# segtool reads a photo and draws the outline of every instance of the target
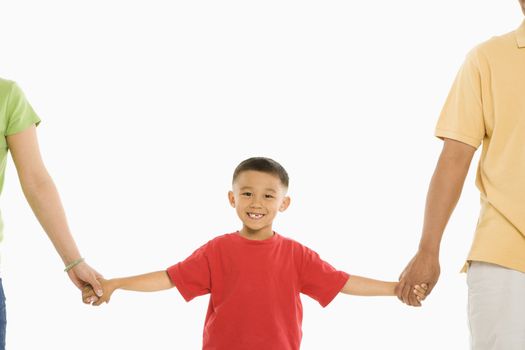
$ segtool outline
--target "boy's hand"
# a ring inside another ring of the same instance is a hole
[[[424,283],[420,285],[415,285],[413,292],[415,294],[418,301],[419,302],[423,301],[426,297],[426,294],[428,290],[428,285]]]
[[[399,300],[408,305],[413,306],[421,306],[416,297],[412,292],[413,286],[424,283],[427,283],[428,289],[425,295],[429,295],[432,291],[438,280],[440,273],[439,259],[437,255],[420,251],[412,259],[408,264],[402,273],[399,279],[399,283],[396,288],[395,292]]]
[[[112,294],[116,288],[114,280],[106,280],[102,278],[97,279],[100,283],[104,291],[103,295],[99,297],[96,294],[91,285],[86,285],[82,290],[82,299],[85,304],[91,304],[94,306],[98,306],[105,302],[109,303]]]

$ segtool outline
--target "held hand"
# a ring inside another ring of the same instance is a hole
[[[419,302],[423,301],[426,297],[428,289],[428,287],[426,284],[423,284],[419,285],[415,285],[413,291],[413,292],[416,296],[416,298]]]
[[[104,295],[97,297],[91,285],[85,285],[82,291],[82,299],[85,304],[91,304],[94,306],[98,306],[105,302],[105,303],[109,303],[111,297],[113,293],[116,288],[112,280],[107,280],[100,278],[98,282],[101,284],[104,291]]]
[[[398,298],[404,303],[411,306],[421,306],[421,304],[413,290],[416,285],[426,284],[428,288],[425,295],[429,295],[437,282],[440,274],[440,268],[438,256],[434,254],[419,251],[408,264],[400,276],[399,281],[400,281],[395,291]]]
[[[102,275],[89,266],[87,263],[83,262],[74,267],[68,271],[68,274],[73,283],[80,289],[82,290],[86,284],[91,285],[96,292],[95,297],[99,297],[103,295],[103,289],[98,279],[102,278]]]

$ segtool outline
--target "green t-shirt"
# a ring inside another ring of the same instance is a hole
[[[0,136],[0,192],[1,194],[4,182],[6,164],[8,149],[6,138],[8,136],[22,131],[34,124],[38,125],[40,120],[25,97],[22,91],[15,82],[5,80],[0,78],[0,134],[3,136]],[[0,242],[3,238],[3,223],[0,215]]]

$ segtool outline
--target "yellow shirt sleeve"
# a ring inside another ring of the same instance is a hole
[[[435,135],[441,139],[448,138],[456,140],[478,148],[485,136],[485,129],[482,98],[482,88],[479,65],[476,49],[470,52],[458,73],[443,108],[435,130]]]

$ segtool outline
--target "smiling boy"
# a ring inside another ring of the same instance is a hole
[[[316,300],[325,308],[339,292],[362,296],[383,295],[393,296],[397,282],[385,282],[351,275],[335,269],[310,249],[273,231],[273,221],[278,212],[286,211],[291,201],[287,194],[289,179],[285,169],[272,159],[259,157],[248,159],[240,163],[234,171],[232,189],[228,194],[229,201],[243,224],[241,230],[214,238],[194,252],[191,256],[166,270],[132,277],[102,280],[104,295],[94,305],[109,301],[114,290],[155,291],[176,287],[187,302],[203,294],[211,294],[203,333],[203,349],[234,350],[238,349],[263,350],[299,350],[302,335],[301,325],[303,314],[300,293],[306,294]],[[94,294],[89,287],[83,291],[83,302],[90,303]],[[414,292],[420,300],[424,299],[425,290],[418,286]]]
[[[248,159],[237,167],[233,176],[233,190],[228,192],[228,198],[232,207],[236,209],[237,214],[243,223],[243,227],[238,233],[243,237],[255,240],[262,240],[273,237],[272,223],[278,212],[282,212],[286,210],[290,203],[290,197],[286,196],[288,185],[288,176],[286,172],[280,165],[269,160],[264,160]],[[274,167],[275,173],[269,173]]]

